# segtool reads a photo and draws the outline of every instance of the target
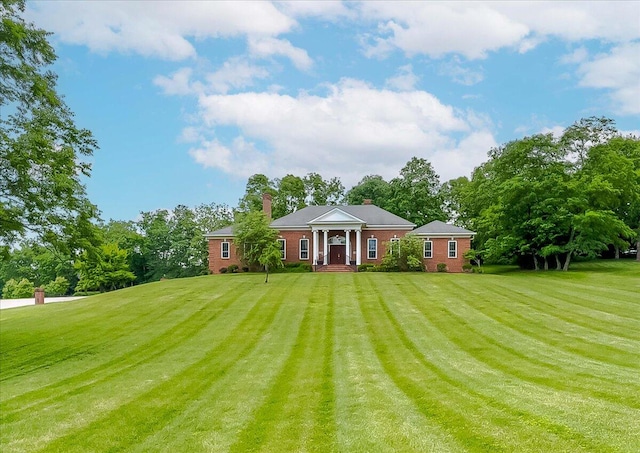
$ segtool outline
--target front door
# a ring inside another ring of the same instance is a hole
[[[346,247],[345,245],[330,245],[330,257],[329,264],[344,264],[346,259],[345,255]]]

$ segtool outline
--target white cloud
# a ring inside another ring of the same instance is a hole
[[[295,17],[315,17],[327,20],[335,20],[341,18],[357,18],[357,12],[347,7],[348,5],[340,1],[320,1],[293,1],[277,2],[280,9],[288,15]]]
[[[169,77],[161,75],[154,78],[153,83],[161,88],[166,95],[185,95],[203,93],[226,93],[231,90],[251,87],[256,79],[263,79],[269,77],[269,73],[265,68],[253,64],[247,60],[241,57],[235,57],[226,61],[218,70],[208,73],[203,76],[204,82],[197,80],[193,80],[193,68],[182,68],[170,75]]]
[[[496,143],[488,130],[472,130],[467,120],[429,93],[422,91],[400,92],[376,89],[361,81],[345,78],[337,84],[328,86],[326,96],[310,95],[302,92],[296,97],[268,92],[201,96],[199,102],[203,125],[213,134],[218,126],[238,128],[238,138],[231,144],[215,141],[203,141],[190,153],[201,164],[245,177],[259,171],[274,177],[288,173],[301,174],[315,170],[323,175],[340,177],[345,185],[355,184],[364,174],[377,173],[386,178],[394,177],[402,166],[413,156],[438,158],[437,170],[443,175],[459,175],[481,162],[489,148]],[[470,160],[462,164],[467,152]],[[260,147],[250,143],[262,143]]]
[[[566,128],[566,127],[559,125],[554,125],[556,126],[548,127],[543,127],[540,132],[542,134],[546,134],[550,133],[552,134],[554,138],[560,138],[563,134]]]
[[[275,55],[280,55],[289,58],[296,67],[301,70],[309,70],[313,64],[313,60],[308,55],[306,51],[300,48],[294,46],[287,40],[268,37],[252,38],[249,39],[249,52],[254,56],[265,58]]]
[[[420,78],[414,74],[413,71],[412,65],[404,65],[399,68],[397,75],[390,78],[385,81],[385,85],[390,88],[400,91],[410,91],[414,90],[416,85]]]
[[[191,94],[195,91],[191,84],[191,76],[193,72],[191,68],[186,67],[178,70],[168,77],[160,75],[154,78],[153,83],[161,88],[166,95],[186,95]]]
[[[584,47],[579,47],[572,52],[563,56],[560,60],[560,63],[565,64],[578,64],[584,62],[588,57],[588,50]]]
[[[384,56],[394,49],[398,49],[410,56],[422,54],[435,58],[440,58],[448,54],[458,54],[470,59],[486,58],[487,53],[504,48],[512,48],[524,53],[534,48],[549,37],[556,37],[569,42],[597,39],[612,42],[627,42],[640,37],[638,22],[640,5],[636,2],[405,2],[364,2],[359,5],[362,18],[378,22],[378,33],[363,35],[365,44],[364,51],[366,56]]]
[[[369,56],[381,52],[388,52],[390,48],[398,48],[408,55],[424,54],[438,58],[450,53],[460,54],[470,59],[484,58],[487,52],[517,43],[529,33],[529,29],[523,24],[513,21],[498,11],[480,3],[428,2],[363,2],[362,7],[362,14],[369,19],[380,21],[379,36],[373,37],[373,42],[364,49]]]
[[[213,92],[220,93],[226,93],[232,89],[237,89],[249,87],[253,85],[255,79],[263,79],[269,77],[269,72],[263,67],[257,66],[242,58],[232,58],[225,62],[219,70],[206,76],[207,83]]]
[[[295,20],[281,12],[270,2],[210,2],[190,1],[172,2],[132,1],[122,2],[100,1],[83,2],[69,1],[29,2],[28,18],[47,30],[54,32],[60,41],[71,44],[85,45],[95,52],[128,52],[170,60],[181,60],[196,56],[196,50],[187,38],[197,39],[242,36],[275,36],[290,31],[296,24]]]
[[[206,168],[217,168],[222,170],[227,173],[247,177],[257,173],[263,173],[267,172],[269,168],[267,156],[256,149],[253,143],[247,141],[242,137],[236,137],[229,148],[221,143],[217,140],[203,140],[199,147],[190,149],[189,153],[194,159],[198,163],[202,165]]]
[[[474,169],[487,160],[487,154],[489,150],[498,146],[492,134],[487,130],[480,130],[473,132],[464,138],[451,149],[437,150],[431,158],[431,162],[438,173],[441,183],[460,176],[470,176]]]
[[[204,139],[201,134],[197,127],[190,126],[184,128],[181,133],[180,137],[178,139],[178,143],[193,143]]]
[[[598,39],[613,42],[622,42],[637,39],[640,35],[640,29],[638,25],[638,16],[640,12],[640,6],[637,2],[619,1],[598,2],[594,1],[543,1],[541,2],[496,2],[488,4],[508,17],[513,21],[524,24],[537,36],[554,36],[567,41],[573,42],[592,39]]]
[[[582,62],[579,66],[578,73],[581,77],[579,85],[585,87],[605,89],[610,90],[610,96],[615,108],[622,114],[640,114],[640,42],[634,42],[620,45],[613,48],[609,53],[597,55],[589,61]]]
[[[453,57],[451,61],[440,63],[439,72],[441,74],[450,77],[455,82],[467,86],[471,86],[481,82],[484,78],[483,70],[474,70],[464,66],[458,57]]]
[[[625,137],[634,136],[632,137],[640,138],[640,129],[633,129],[631,130],[620,130],[619,132],[621,136]]]

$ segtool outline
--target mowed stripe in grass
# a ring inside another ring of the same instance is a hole
[[[637,451],[640,447],[640,291],[640,266],[630,263],[586,264],[569,273],[510,272],[493,275],[407,274],[279,274],[264,285],[261,275],[237,274],[161,282],[94,297],[80,302],[0,311],[0,451],[564,451]]]

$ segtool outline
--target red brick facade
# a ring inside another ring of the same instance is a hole
[[[329,264],[347,264],[347,260],[352,264],[369,264],[380,265],[386,253],[387,244],[394,238],[402,238],[413,229],[415,225],[378,207],[371,204],[371,200],[365,200],[363,207],[350,206],[338,207],[308,207],[284,217],[289,223],[283,223],[281,218],[270,225],[279,230],[279,240],[284,242],[284,263]],[[462,272],[462,267],[465,262],[463,255],[470,247],[471,237],[474,233],[436,220],[415,231],[417,236],[431,242],[431,257],[423,258],[427,271],[435,272],[439,263],[446,264],[448,272]],[[232,229],[227,227],[209,235],[209,269],[211,273],[220,273],[222,269],[233,265],[242,266],[233,241]],[[263,194],[263,212],[271,220],[272,197],[268,194]],[[358,260],[357,230],[360,230],[360,259]],[[344,211],[360,212],[367,221]],[[367,228],[368,221],[374,222],[368,224],[379,226]],[[296,225],[311,225],[302,228]],[[316,263],[314,259],[316,253],[318,258]],[[306,243],[306,250],[301,246]],[[318,244],[314,245],[314,237]],[[327,238],[325,246],[325,233]],[[452,228],[454,233],[450,235]]]
[[[467,237],[463,238],[457,237],[438,237],[436,238],[422,238],[432,242],[432,258],[424,258],[423,261],[428,272],[436,272],[438,263],[444,263],[447,267],[447,272],[463,272],[462,266],[468,261],[463,258],[465,252],[471,248],[470,244],[471,239]],[[449,258],[449,241],[456,241],[456,258]]]
[[[237,265],[238,267],[242,267],[242,265],[237,254],[235,245],[232,236],[228,238],[209,238],[208,242],[209,254],[209,271],[215,274],[220,273],[220,268],[225,268],[233,264]],[[222,258],[222,242],[229,242],[229,258]]]
[[[432,242],[432,257],[423,259],[427,272],[437,272],[437,264],[442,263],[446,264],[448,272],[463,272],[462,266],[466,261],[463,257],[464,253],[470,249],[471,238],[449,237],[438,237],[434,238],[423,238]],[[402,238],[409,232],[406,230],[371,230],[363,229],[361,233],[361,263],[380,264],[386,251],[386,245],[393,237]],[[286,257],[284,261],[288,263],[303,262],[313,265],[313,234],[311,230],[298,231],[281,231],[278,237],[285,240]],[[234,264],[242,267],[232,237],[226,238],[209,238],[209,269],[211,273],[220,273],[220,269]],[[356,231],[350,231],[350,245],[352,249],[349,253],[352,262],[355,263],[356,249]],[[375,238],[377,241],[376,258],[369,258],[368,247],[369,238]],[[323,233],[319,231],[318,240],[319,265],[321,264],[324,248]],[[308,250],[306,259],[300,257],[300,239],[308,239]],[[452,240],[456,242],[456,258],[449,258],[449,242]],[[222,258],[222,242],[229,242],[229,258]],[[328,232],[328,237],[345,235],[344,231],[332,230]],[[332,246],[328,246],[329,253]]]

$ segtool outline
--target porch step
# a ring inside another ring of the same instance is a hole
[[[322,266],[318,266],[316,269],[317,272],[355,272],[355,270],[353,266],[351,266],[343,264],[328,264],[330,265]]]

